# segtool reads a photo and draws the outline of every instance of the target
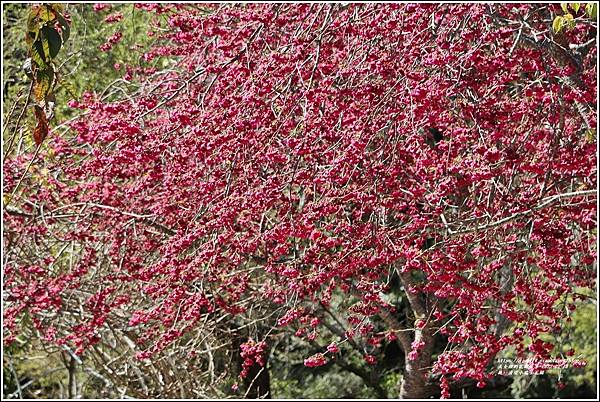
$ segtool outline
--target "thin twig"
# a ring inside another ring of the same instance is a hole
[[[520,217],[528,215],[547,206],[560,199],[597,194],[597,190],[585,190],[583,191],[579,191],[560,194],[555,195],[544,198],[541,203],[531,209],[515,213],[509,216],[487,224],[461,230],[455,231],[451,229],[451,225],[457,225],[457,223],[447,223],[442,213],[441,219],[450,235],[456,235],[485,230],[496,227]]]
[[[29,103],[29,102],[33,88],[33,81],[32,81],[29,87],[28,94],[23,107],[15,124],[15,130],[13,131],[13,135],[12,135],[6,151],[4,154],[4,159],[9,155],[13,145],[14,145],[14,139],[16,138],[16,134],[19,127],[20,127],[20,123],[23,117]]]
[[[37,145],[35,152],[32,158],[26,168],[12,192],[9,198],[4,206],[5,208],[9,205],[20,186],[23,180],[30,168],[37,156],[41,147],[42,143],[41,143]]]

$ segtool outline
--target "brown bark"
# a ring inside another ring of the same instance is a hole
[[[415,332],[414,341],[424,343],[423,348],[419,350],[416,360],[409,360],[410,348],[404,348],[405,358],[405,365],[403,377],[400,386],[400,393],[399,397],[402,399],[419,399],[428,398],[431,393],[431,387],[427,380],[427,373],[432,364],[431,360],[434,344],[434,338],[433,331],[427,322],[424,327],[419,329],[415,328]],[[407,291],[413,282],[409,273],[403,273],[397,269],[407,295],[408,300],[416,319],[427,321],[430,315],[432,306],[428,306],[421,298],[419,294]]]
[[[413,360],[409,360],[408,355],[411,350],[405,351],[405,367],[403,376],[400,387],[400,399],[416,399],[429,398],[431,391],[431,387],[427,380],[427,373],[431,365],[431,357],[433,350],[434,343],[432,330],[428,328],[424,328],[421,330],[416,330],[415,341],[422,341],[426,344],[419,352],[417,359]]]

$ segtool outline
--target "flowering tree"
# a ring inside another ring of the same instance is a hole
[[[163,378],[158,391],[149,391],[144,379],[162,371],[176,378],[188,378],[172,360],[172,350],[186,360],[184,371],[195,374],[200,366],[217,378],[221,369],[211,356],[222,342],[241,356],[239,366],[249,396],[268,394],[268,351],[274,337],[290,332],[323,349],[303,362],[310,367],[343,361],[341,345],[363,352],[365,367],[382,363],[381,344],[395,342],[403,352],[400,397],[450,396],[450,386],[472,379],[482,388],[496,380],[493,358],[512,346],[520,356],[559,357],[563,351],[542,335],[559,333],[578,299],[595,286],[596,232],[596,22],[584,8],[563,10],[557,5],[342,4],[136,5],[164,18],[149,35],[160,35],[162,44],[143,54],[144,61],[175,60],[169,68],[127,69],[126,79],[139,85],[137,92],[109,102],[92,93],[70,106],[82,110],[78,118],[50,131],[44,144],[4,158],[4,192],[13,195],[4,207],[5,342],[12,342],[24,329],[66,350],[74,360],[87,353],[111,360],[110,346],[123,342],[142,364],[133,375],[142,395],[178,395]],[[572,18],[557,28],[552,19],[568,13]],[[121,39],[117,32],[106,42],[105,52]],[[400,294],[401,306],[392,304],[389,294]],[[205,376],[185,385],[200,388],[194,381],[216,381]]]

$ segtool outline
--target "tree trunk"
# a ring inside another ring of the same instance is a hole
[[[67,367],[68,371],[68,395],[69,399],[79,399],[77,389],[76,364],[75,357],[71,356]]]
[[[420,375],[420,371],[418,367],[412,363],[407,363],[401,384],[400,393],[400,399],[425,399],[429,397],[425,381],[423,375]]]
[[[423,322],[424,326],[420,328],[415,328],[414,342],[422,342],[423,346],[417,351],[417,356],[414,360],[410,360],[412,349],[404,347],[405,359],[405,365],[404,374],[400,386],[400,393],[399,397],[402,399],[419,399],[428,398],[431,393],[431,388],[427,380],[427,375],[428,371],[431,366],[431,358],[434,346],[434,337],[432,329],[430,327],[430,323],[426,322],[431,315],[433,305],[433,301],[426,302],[419,293],[414,293],[410,291],[413,282],[410,273],[402,271],[397,264],[396,269],[404,288],[410,305],[415,317],[415,327],[417,321]]]
[[[427,380],[427,373],[431,365],[431,357],[433,349],[433,335],[431,329],[427,328],[420,329],[415,330],[415,340],[424,342],[425,346],[418,352],[418,357],[414,360],[409,359],[410,350],[405,350],[405,367],[403,376],[400,387],[400,399],[426,399],[430,397],[432,389]]]

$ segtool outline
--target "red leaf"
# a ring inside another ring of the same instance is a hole
[[[33,137],[36,145],[40,145],[44,140],[48,134],[49,129],[47,119],[44,110],[39,106],[35,105],[34,108],[35,115],[37,122],[37,124],[33,132]]]

